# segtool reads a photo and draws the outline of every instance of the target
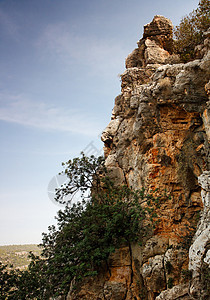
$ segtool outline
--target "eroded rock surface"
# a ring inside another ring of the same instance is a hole
[[[70,293],[69,299],[139,300],[146,299],[150,300],[157,299],[202,299],[200,295],[205,295],[201,279],[201,270],[204,264],[209,266],[209,177],[209,160],[210,122],[208,95],[210,95],[210,59],[208,33],[203,46],[198,47],[198,59],[184,64],[179,62],[178,58],[173,54],[172,26],[171,21],[161,16],[155,16],[152,22],[145,26],[143,38],[138,43],[138,47],[126,58],[126,69],[121,78],[121,93],[115,100],[111,121],[102,134],[102,138],[106,160],[106,165],[117,185],[124,183],[135,189],[145,188],[146,192],[152,192],[161,197],[159,203],[154,204],[158,222],[154,231],[142,245],[132,245],[118,249],[110,258],[107,268],[99,277],[85,283],[81,286],[79,294]],[[190,249],[190,269],[193,275],[191,284],[188,267],[189,259],[189,249],[194,235],[193,243]],[[200,211],[202,216],[196,232]]]
[[[190,289],[190,293],[197,299],[207,299],[209,295],[203,287],[202,276],[202,270],[204,263],[210,269],[210,172],[206,171],[199,177],[199,182],[202,188],[201,194],[204,207],[200,221],[195,235],[193,239],[193,243],[190,248],[189,253],[189,268],[192,272],[192,281]],[[209,276],[205,279],[209,281]]]
[[[149,64],[155,64],[153,65],[168,63],[166,62],[172,61],[176,62],[179,58],[175,55],[171,55],[173,51],[173,27],[172,22],[168,19],[162,16],[157,15],[153,18],[152,22],[144,26],[144,34],[142,39],[138,43],[138,47],[130,54],[128,56],[126,60],[126,68],[134,68],[132,67],[145,68]]]

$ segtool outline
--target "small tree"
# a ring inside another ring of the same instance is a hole
[[[65,169],[64,173],[68,177],[68,181],[57,191],[56,200],[63,203],[63,197],[69,194],[73,196],[77,191],[81,192],[81,201],[73,204],[67,203],[65,209],[58,212],[57,218],[57,226],[49,226],[49,232],[43,234],[42,251],[41,258],[31,254],[31,263],[26,271],[15,271],[15,273],[5,273],[3,281],[9,282],[8,289],[3,292],[7,294],[6,299],[38,299],[43,300],[58,296],[67,294],[72,279],[77,283],[86,277],[96,275],[101,265],[106,264],[109,256],[116,248],[125,245],[129,246],[133,242],[140,242],[152,229],[152,221],[145,216],[152,215],[152,209],[142,208],[141,203],[146,202],[150,203],[153,198],[149,195],[145,195],[144,190],[138,191],[134,191],[126,186],[115,186],[107,175],[108,173],[105,168],[103,158],[96,158],[92,156],[89,158],[82,154],[82,157],[73,159],[64,164]]]
[[[69,288],[69,284],[73,279],[77,282],[85,277],[95,275],[102,264],[106,263],[109,256],[116,248],[122,245],[128,245],[133,241],[137,241],[142,239],[149,228],[142,225],[145,218],[146,212],[139,203],[139,199],[144,197],[143,192],[134,192],[124,186],[117,188],[110,183],[104,182],[105,191],[95,198],[94,196],[84,202],[79,202],[69,207],[67,206],[64,211],[59,211],[57,216],[58,226],[57,230],[54,226],[49,228],[49,233],[43,235],[43,256],[47,263],[47,272],[53,291],[53,295],[60,295],[67,292]]]
[[[210,0],[201,0],[198,5],[197,9],[192,11],[188,16],[183,17],[179,25],[175,28],[174,32],[175,38],[175,51],[180,55],[182,60],[185,62],[195,58],[195,47],[201,43],[204,39],[203,33],[209,29],[210,23]]]
[[[106,176],[106,169],[104,165],[104,159],[102,156],[98,157],[94,157],[93,155],[89,157],[85,156],[83,152],[82,152],[80,157],[75,158],[66,162],[61,164],[66,169],[59,175],[65,175],[68,179],[68,181],[62,185],[60,189],[56,189],[56,193],[55,200],[62,204],[67,204],[64,197],[68,196],[70,198],[69,203],[71,203],[71,201],[78,192],[80,192],[80,197],[84,198],[86,193],[87,198],[90,197],[90,190],[94,191],[95,193],[99,193],[101,189],[102,180],[102,174]]]

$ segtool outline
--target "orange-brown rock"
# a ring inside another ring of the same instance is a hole
[[[81,291],[85,290],[84,295],[76,299],[132,300],[174,299],[191,299],[189,295],[187,272],[188,268],[188,253],[196,228],[199,218],[199,213],[206,204],[206,200],[202,202],[201,197],[201,188],[197,178],[209,168],[210,161],[209,156],[210,152],[209,145],[210,136],[209,125],[209,105],[208,101],[210,72],[210,55],[207,45],[203,47],[202,58],[185,64],[181,63],[172,64],[175,60],[172,51],[172,24],[169,20],[161,16],[155,16],[152,22],[145,26],[143,39],[138,43],[138,47],[128,57],[126,61],[126,70],[121,77],[121,94],[116,97],[111,121],[102,134],[102,140],[105,146],[104,150],[106,159],[105,163],[117,184],[125,183],[134,189],[144,188],[147,192],[153,191],[160,199],[159,203],[153,204],[157,217],[157,223],[153,234],[140,246],[136,244],[120,248],[111,256],[108,265],[108,269],[97,282],[92,281],[92,285],[85,284],[81,287]],[[192,254],[191,259],[192,270],[198,271],[201,265]],[[200,231],[196,233],[198,240],[194,242],[192,252],[199,248],[199,238],[203,237]],[[204,236],[202,250],[205,254],[208,239]],[[203,210],[209,212],[209,206]],[[207,224],[207,214],[204,223]],[[209,262],[207,255],[205,259]]]

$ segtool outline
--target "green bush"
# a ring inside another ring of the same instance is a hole
[[[108,182],[103,184],[106,190],[96,197],[98,198],[93,197],[87,201],[75,204],[71,207],[59,212],[57,217],[58,225],[57,231],[54,226],[50,227],[49,233],[44,235],[42,247],[44,248],[43,252],[43,256],[48,262],[48,272],[50,280],[53,284],[54,292],[62,293],[69,288],[69,283],[73,280],[78,281],[87,276],[97,274],[98,269],[102,263],[106,261],[115,248],[121,245],[128,245],[133,241],[141,240],[146,233],[146,228],[142,225],[145,218],[145,212],[141,207],[138,200],[140,193],[131,191],[130,189],[124,186],[117,188]]]
[[[0,261],[0,299],[6,299],[8,294],[9,294],[12,287],[14,287],[14,286],[16,282],[16,275],[14,271],[8,271],[7,269],[7,265],[3,265]]]
[[[197,9],[192,11],[188,16],[183,17],[179,25],[175,28],[174,32],[175,38],[175,51],[180,54],[182,61],[186,62],[195,58],[195,47],[200,44],[201,44],[204,39],[203,33],[209,29],[210,23],[210,0],[201,0],[198,5]]]
[[[68,176],[68,182],[58,189],[56,197],[57,201],[63,202],[63,198],[67,195],[75,195],[75,192],[81,191],[81,201],[73,204],[67,203],[65,209],[58,212],[57,218],[57,226],[50,226],[48,233],[43,234],[42,251],[41,258],[31,254],[31,262],[27,271],[15,271],[12,275],[10,282],[6,277],[10,278],[10,273],[1,272],[6,274],[2,280],[12,283],[7,285],[9,289],[4,292],[8,295],[6,299],[47,299],[61,295],[66,295],[69,289],[70,284],[73,280],[76,284],[88,276],[93,276],[97,274],[102,264],[106,264],[109,256],[118,247],[126,245],[129,246],[133,242],[142,242],[145,236],[152,232],[152,223],[153,219],[150,217],[153,212],[152,208],[143,209],[140,202],[155,201],[155,198],[150,195],[145,195],[144,190],[138,191],[134,191],[126,186],[116,186],[109,178],[102,158],[86,157],[83,153],[81,158],[77,158],[64,164],[65,169],[64,173]]]

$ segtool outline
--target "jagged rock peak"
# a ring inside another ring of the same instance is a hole
[[[143,38],[145,38],[157,35],[168,35],[172,36],[173,30],[173,25],[171,21],[171,20],[163,16],[157,15],[153,18],[152,22],[149,23],[144,26],[144,31]]]
[[[137,43],[138,47],[127,57],[126,62],[126,68],[131,68],[136,67],[141,68],[151,64],[159,66],[160,64],[164,64],[170,62],[170,60],[177,60],[177,56],[172,57],[173,47],[173,27],[172,23],[169,19],[162,16],[156,15],[150,23],[145,25],[144,30],[143,38]]]

